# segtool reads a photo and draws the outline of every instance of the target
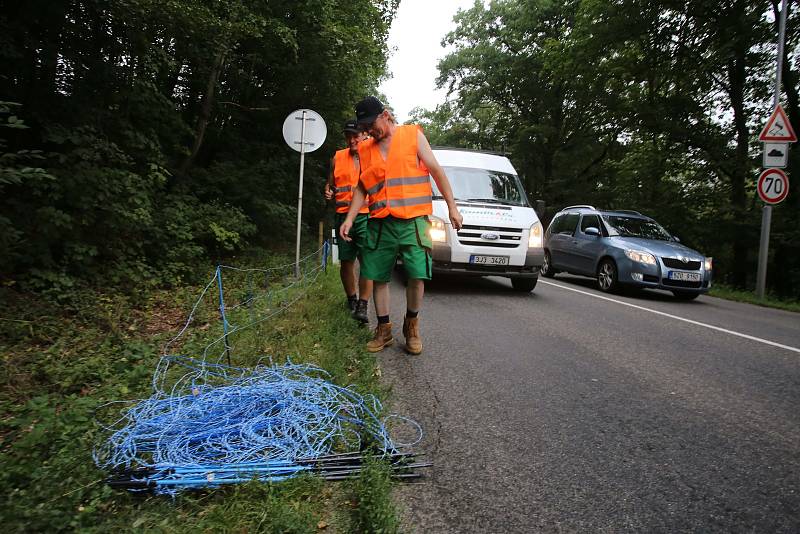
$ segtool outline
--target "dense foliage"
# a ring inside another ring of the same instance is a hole
[[[637,209],[658,219],[685,242],[714,257],[717,277],[739,287],[752,286],[755,278],[762,205],[754,190],[762,159],[757,137],[771,110],[775,70],[778,0],[675,1],[621,0],[610,2],[602,0],[495,0],[458,13],[457,26],[443,41],[453,49],[440,63],[439,84],[452,90],[453,99],[434,110],[415,110],[414,120],[423,123],[433,143],[509,151],[533,198],[544,199],[552,212],[570,204],[592,204],[610,208]],[[800,296],[800,197],[795,190],[773,211],[768,287],[782,295]],[[790,0],[783,74],[783,104],[795,128],[800,127],[798,45],[800,41],[800,6]],[[790,152],[789,176],[800,176],[800,149]]]
[[[7,4],[0,13],[0,177],[0,276],[8,283],[23,282],[29,286],[61,290],[83,279],[120,285],[173,282],[186,275],[201,258],[229,254],[252,242],[291,241],[296,214],[298,154],[285,145],[281,131],[284,118],[295,108],[309,107],[325,117],[329,130],[327,144],[307,158],[304,219],[312,228],[325,209],[319,195],[331,152],[340,144],[339,124],[352,113],[353,103],[376,87],[385,69],[387,32],[398,0],[234,0],[223,2],[207,0],[34,0]]]

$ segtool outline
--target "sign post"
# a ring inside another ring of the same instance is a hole
[[[309,109],[298,109],[288,115],[283,124],[283,135],[286,142],[290,147],[300,153],[299,183],[297,217],[296,246],[295,277],[300,278],[300,253],[301,223],[303,190],[304,172],[304,157],[306,152],[311,152],[319,148],[325,140],[327,133],[325,122],[319,114]]]
[[[787,0],[782,0],[779,25],[779,31],[777,47],[777,61],[775,86],[773,98],[773,112],[759,138],[765,145],[764,161],[766,166],[769,155],[776,147],[767,148],[767,142],[780,142],[785,143],[783,153],[788,153],[788,143],[798,141],[780,104],[779,105],[787,12]],[[771,220],[772,206],[769,202],[763,207],[756,287],[756,294],[759,299],[764,297],[766,283],[767,261]],[[788,194],[788,177],[785,183]],[[759,184],[763,180],[759,177]],[[777,155],[771,156],[777,159]]]

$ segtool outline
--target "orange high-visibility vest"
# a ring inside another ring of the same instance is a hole
[[[357,186],[359,179],[359,170],[356,166],[355,159],[350,153],[349,148],[336,151],[334,158],[334,170],[335,202],[336,212],[341,213],[347,213],[353,196],[353,189]],[[365,204],[359,211],[359,213],[368,213],[370,208]]]
[[[414,125],[397,126],[393,134],[387,158],[385,162],[377,144],[373,138],[362,142],[358,145],[362,171],[360,180],[369,197],[369,210],[370,218],[384,218],[388,216],[405,219],[432,214],[432,191],[428,168],[417,158],[417,135],[421,127]]]

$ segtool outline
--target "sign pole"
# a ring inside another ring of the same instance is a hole
[[[756,287],[756,296],[760,299],[764,297],[766,284],[767,262],[770,232],[772,209],[771,204],[765,204],[762,213],[762,223],[760,240]],[[778,55],[777,59],[776,78],[773,100],[773,109],[777,107],[780,97],[780,90],[782,71],[786,21],[787,15],[787,0],[782,0],[780,16],[778,44],[777,48]]]
[[[301,226],[302,205],[303,191],[304,166],[305,144],[305,129],[307,117],[307,112],[304,108],[302,112],[302,120],[300,142],[300,161],[299,184],[298,200],[297,221],[296,253],[295,274],[296,279],[300,277],[300,248]]]
[[[769,204],[765,204],[762,211],[762,217],[757,274],[756,296],[760,299],[764,297],[766,280],[767,262],[771,222],[771,218],[772,206]]]
[[[284,121],[282,131],[284,139],[289,147],[300,152],[299,187],[298,194],[296,240],[295,277],[299,279],[301,274],[300,263],[300,253],[302,208],[304,177],[304,167],[305,153],[317,150],[325,141],[327,130],[324,119],[315,111],[308,109],[297,109],[288,115]]]

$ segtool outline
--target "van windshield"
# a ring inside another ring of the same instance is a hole
[[[502,204],[518,206],[528,206],[527,200],[522,189],[520,181],[516,175],[476,168],[457,167],[445,166],[444,170],[451,184],[456,200]],[[433,189],[434,199],[443,199],[436,185],[435,181],[431,180]]]

